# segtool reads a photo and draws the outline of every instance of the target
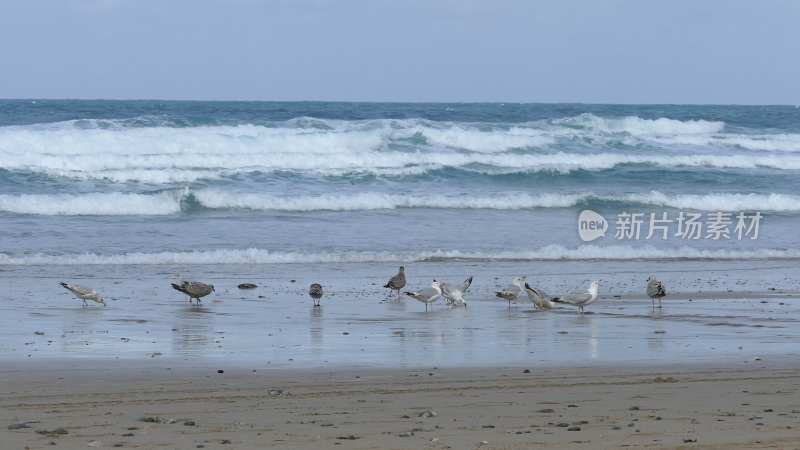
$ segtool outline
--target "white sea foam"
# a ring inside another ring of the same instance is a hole
[[[49,215],[166,215],[175,214],[181,211],[179,196],[172,193],[164,193],[152,195],[146,195],[127,193],[90,193],[69,195],[64,194],[48,195],[25,194],[19,195],[0,195],[0,211],[22,214]]]
[[[530,128],[514,127],[503,130],[488,130],[472,129],[457,125],[453,125],[446,128],[420,127],[415,129],[424,136],[429,144],[486,153],[507,151],[512,149],[541,148],[554,144],[556,140],[554,136],[550,136],[545,131]]]
[[[800,196],[784,194],[753,194],[725,193],[694,195],[685,194],[681,195],[670,195],[655,191],[645,194],[634,194],[611,198],[617,201],[625,201],[664,206],[680,209],[707,210],[716,211],[768,211],[783,212],[800,211]]]
[[[682,121],[667,118],[647,119],[634,116],[615,118],[600,117],[592,114],[582,114],[574,117],[556,120],[555,123],[584,128],[595,131],[610,133],[625,133],[636,136],[646,136],[650,135],[661,136],[690,135],[717,133],[722,132],[725,126],[724,122],[717,121],[693,120]]]
[[[715,193],[699,195],[683,194],[667,194],[656,191],[641,194],[601,195],[590,193],[547,193],[535,194],[512,192],[480,195],[394,194],[373,192],[286,196],[255,193],[241,193],[212,189],[165,192],[155,194],[106,193],[43,195],[0,195],[0,211],[21,214],[48,215],[167,215],[180,213],[184,204],[213,209],[243,209],[261,211],[290,211],[301,212],[324,211],[350,211],[413,208],[516,210],[538,208],[567,208],[593,202],[636,203],[682,209],[717,211],[760,211],[787,212],[800,211],[800,196],[784,194],[753,194]]]
[[[171,155],[57,155],[34,156],[0,152],[0,167],[16,170],[28,170],[72,178],[160,183],[188,182],[256,171],[266,172],[283,171],[329,175],[357,172],[377,174],[411,174],[442,167],[469,168],[477,165],[485,168],[478,170],[490,173],[505,173],[548,172],[567,173],[577,170],[605,170],[628,164],[642,164],[666,168],[693,167],[752,169],[800,170],[800,155],[748,154],[695,154],[689,155],[555,152],[534,154],[374,151],[335,154],[267,153],[240,154],[228,153],[206,154],[186,153],[178,157]]]
[[[756,134],[726,133],[722,122],[645,119],[637,117],[606,118],[585,114],[570,118],[521,124],[481,124],[425,121],[418,119],[354,121],[338,121],[306,118],[270,125],[211,126],[182,128],[164,126],[136,127],[80,121],[56,124],[0,127],[0,168],[38,172],[81,179],[101,179],[117,182],[139,181],[156,184],[189,182],[251,171],[296,171],[326,174],[359,171],[381,174],[396,173],[421,167],[463,167],[473,165],[524,172],[543,171],[603,170],[626,164],[647,164],[662,167],[763,168],[800,170],[800,142],[799,134]],[[632,145],[647,144],[642,150],[621,152],[608,148],[609,143],[619,139]],[[576,141],[582,145],[589,143],[597,152],[554,151]],[[708,148],[701,151],[685,151],[685,145]],[[423,143],[413,141],[416,135],[423,136]],[[719,152],[718,146],[732,151]]]
[[[260,194],[241,194],[212,190],[203,190],[193,193],[194,197],[205,207],[218,209],[235,208],[263,210],[305,211],[328,210],[341,211],[410,208],[479,209],[504,209],[551,208],[571,207],[587,197],[580,194],[501,194],[484,196],[466,195],[455,196],[451,195],[400,195],[380,193],[331,194],[309,196],[283,197]]]
[[[0,253],[0,265],[112,265],[261,264],[326,263],[395,262],[465,260],[487,261],[504,260],[556,261],[561,260],[704,259],[730,260],[735,259],[800,259],[800,250],[767,249],[745,250],[705,250],[687,247],[671,248],[657,248],[650,246],[637,247],[617,245],[607,246],[585,245],[574,248],[568,248],[558,245],[550,245],[538,249],[511,251],[482,251],[434,250],[414,252],[362,252],[358,251],[309,253],[272,251],[257,248],[186,252],[133,253],[105,255],[91,253],[64,255],[39,254],[18,256]]]

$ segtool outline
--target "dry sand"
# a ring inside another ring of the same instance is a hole
[[[742,361],[728,363],[726,367],[696,366],[661,368],[586,368],[536,369],[512,368],[456,369],[357,369],[317,370],[229,369],[220,374],[215,367],[169,368],[161,362],[143,369],[135,363],[71,362],[65,366],[34,365],[0,368],[0,418],[3,449],[167,448],[250,449],[382,449],[683,448],[743,449],[763,448],[800,449],[800,366],[790,362]]]

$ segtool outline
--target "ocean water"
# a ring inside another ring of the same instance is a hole
[[[414,366],[619,364],[628,362],[666,364],[680,361],[751,360],[755,357],[797,355],[797,294],[800,289],[800,109],[792,107],[463,104],[291,103],[0,100],[0,352],[0,362],[71,358],[173,359],[293,367],[348,365]],[[555,295],[601,279],[601,298],[583,317],[566,307],[544,313],[498,301],[493,293],[524,273],[533,284]],[[434,277],[456,283],[473,274],[467,309],[436,306],[430,314],[414,300],[394,301],[382,286],[401,264],[406,264],[410,289],[426,287]],[[168,283],[185,278],[213,282],[217,291],[200,306],[191,306]],[[684,239],[676,222],[649,237],[649,217],[675,219],[699,213],[700,239]],[[84,308],[57,282],[68,281],[97,288],[109,306]],[[578,215],[587,208],[605,217],[606,234],[591,242],[580,239]],[[643,292],[647,275],[656,273],[669,287],[664,310],[653,310]],[[625,214],[643,214],[639,239],[616,232]],[[716,213],[729,214],[728,237],[707,238]],[[311,282],[321,282],[326,292],[322,308],[312,308],[305,291]],[[757,239],[752,228],[738,239],[738,214],[746,218],[761,213]],[[236,288],[243,281],[260,286],[248,292]]]
[[[800,258],[800,109],[789,106],[631,106],[550,104],[427,104],[0,100],[0,267],[45,264],[184,264],[386,262],[517,259],[521,260],[679,258]],[[670,228],[669,239],[647,238],[647,222],[639,239],[615,239],[615,221],[620,213],[666,214],[673,219],[682,211],[762,214],[758,239],[680,239]],[[599,211],[610,223],[606,236],[590,243],[580,241],[576,216],[583,208]]]

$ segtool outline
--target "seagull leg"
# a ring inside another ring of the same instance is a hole
[[[659,297],[658,301],[659,303],[658,308],[661,309],[662,307],[661,298]]]

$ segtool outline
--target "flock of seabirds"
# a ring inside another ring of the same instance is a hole
[[[540,289],[531,286],[524,275],[513,278],[511,285],[500,291],[496,291],[496,297],[507,301],[510,308],[512,302],[516,302],[524,293],[537,309],[550,310],[558,303],[573,305],[581,315],[585,307],[597,301],[599,296],[599,281],[592,281],[587,289],[573,292],[560,296],[550,296]],[[403,291],[405,295],[425,304],[426,312],[429,306],[440,299],[449,306],[467,306],[465,296],[474,279],[471,275],[460,285],[451,285],[444,281],[433,280],[431,287],[417,291]],[[187,295],[190,303],[194,300],[199,304],[202,298],[215,292],[214,285],[195,281],[184,281],[170,284],[176,290]],[[74,284],[62,283],[61,285],[72,293],[87,306],[87,300],[106,306],[105,299],[93,289]],[[651,275],[647,280],[646,293],[651,300],[654,308],[658,299],[658,307],[661,308],[661,301],[666,295],[664,284]],[[398,273],[391,277],[384,287],[397,292],[397,298],[400,298],[402,289],[406,286],[405,266],[400,266]],[[307,294],[313,299],[314,307],[319,307],[324,291],[320,283],[312,283]],[[241,288],[255,288],[255,285],[247,283],[239,286]]]

